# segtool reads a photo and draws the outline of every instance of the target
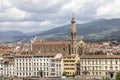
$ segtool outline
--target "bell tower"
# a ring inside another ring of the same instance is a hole
[[[77,54],[77,44],[76,46],[77,40],[77,35],[76,26],[76,22],[74,16],[72,16],[71,24],[70,37],[70,54]]]

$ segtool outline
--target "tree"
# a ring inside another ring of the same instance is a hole
[[[115,75],[116,80],[120,80],[120,71],[118,73],[117,71],[116,77]]]
[[[98,52],[94,52],[94,55],[105,55],[105,53],[101,51],[96,51]]]
[[[117,53],[113,53],[116,55],[120,55],[120,52],[115,52]]]
[[[63,72],[63,76],[67,76],[66,72]]]
[[[76,74],[73,74],[72,77],[75,78]]]
[[[105,78],[102,79],[104,80],[111,80],[107,77]]]

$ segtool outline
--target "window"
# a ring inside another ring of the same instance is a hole
[[[20,74],[21,76],[21,71]]]
[[[21,68],[20,66],[20,70],[21,72]]]
[[[107,64],[107,61],[105,61],[105,64]]]
[[[97,60],[96,63],[97,65]]]
[[[48,77],[48,73],[47,71],[47,75]]]
[[[94,64],[94,61],[92,61],[92,64]]]
[[[107,70],[107,66],[105,66],[105,70]]]
[[[61,64],[58,65],[61,67]]]
[[[99,66],[99,70],[101,70],[101,66]]]
[[[117,60],[116,63],[117,65]]]
[[[94,76],[94,71],[93,74]]]
[[[28,70],[27,66],[26,68],[26,72]]]
[[[110,61],[110,64],[112,64],[112,61]]]
[[[17,74],[18,76],[18,71]]]
[[[36,72],[34,72],[34,75],[36,75]]]
[[[42,63],[39,64],[42,65]]]
[[[118,67],[116,65],[115,69],[118,70]]]
[[[51,73],[51,75],[55,75],[55,73]]]
[[[31,73],[28,74],[31,75]]]
[[[107,76],[107,71],[106,74]]]
[[[87,70],[87,67],[85,67],[85,70]]]
[[[51,71],[54,72],[55,72],[55,69],[53,67]]]
[[[98,70],[98,66],[96,66],[96,70]]]
[[[89,65],[89,60],[88,63]]]
[[[99,61],[99,64],[101,64],[101,61]]]
[[[94,70],[94,65],[93,67],[93,72]]]
[[[98,75],[98,72],[96,72],[96,75]]]
[[[23,66],[23,70],[24,72],[24,68]]]
[[[30,72],[31,71],[31,67],[29,67]]]

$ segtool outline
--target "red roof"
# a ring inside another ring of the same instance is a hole
[[[46,52],[44,53],[40,53],[32,54],[28,54],[20,53],[16,54],[16,57],[26,57],[39,56],[54,56],[58,53],[50,52]]]

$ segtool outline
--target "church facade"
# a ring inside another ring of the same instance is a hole
[[[79,42],[76,29],[76,22],[74,17],[72,17],[71,23],[71,27],[70,30],[71,28],[70,33],[70,40],[66,41],[41,41],[37,38],[39,37],[35,37],[32,43],[32,50],[35,52],[51,52],[62,53],[63,55],[78,54],[79,56],[85,52],[86,51],[82,49],[85,49],[83,47],[87,45],[81,40]]]

